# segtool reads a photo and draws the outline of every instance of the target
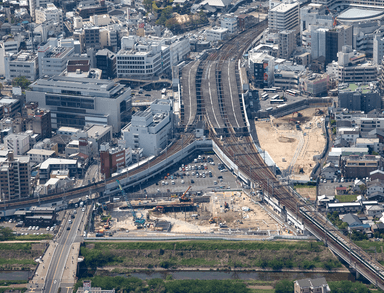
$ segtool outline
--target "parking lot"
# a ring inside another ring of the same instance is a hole
[[[169,190],[172,192],[183,192],[190,186],[192,186],[191,191],[197,191],[206,192],[211,191],[214,189],[239,189],[240,187],[236,179],[230,171],[224,168],[225,171],[218,170],[218,166],[221,162],[216,155],[207,155],[201,154],[201,161],[195,163],[194,160],[181,163],[172,168],[164,176],[157,176],[154,181],[152,181],[150,186],[146,187],[142,186],[142,192],[146,192],[149,194],[160,192],[166,192]],[[194,169],[200,167],[199,171]],[[208,158],[213,162],[208,162]],[[211,172],[212,177],[210,177],[209,172]],[[184,172],[182,166],[184,163]],[[196,172],[200,175],[197,177]],[[198,155],[196,155],[196,159],[198,159]]]
[[[325,195],[330,196],[335,195],[335,188],[338,187],[347,187],[352,186],[355,184],[352,182],[332,182],[329,180],[328,179],[326,183],[322,182],[319,183],[318,190],[319,190],[318,195]]]

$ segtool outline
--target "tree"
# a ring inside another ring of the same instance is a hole
[[[364,184],[360,185],[359,187],[362,194],[365,194],[366,190],[367,190],[367,186]]]
[[[24,76],[19,76],[21,77],[14,78],[12,82],[12,86],[19,87],[20,87],[24,90],[29,87],[28,86],[32,83]]]
[[[144,6],[147,12],[150,12],[152,7],[152,0],[144,0],[143,3]]]
[[[294,291],[294,286],[292,281],[286,280],[282,280],[277,283],[276,284],[275,289],[275,293],[293,293]]]
[[[0,241],[5,241],[14,239],[14,237],[12,229],[5,227],[0,227]]]

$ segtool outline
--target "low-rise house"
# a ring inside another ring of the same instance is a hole
[[[325,207],[326,207],[327,203],[333,203],[335,200],[335,196],[320,195],[322,196],[318,196],[317,202],[318,206]]]
[[[355,230],[362,231],[370,230],[370,225],[368,224],[363,224],[359,218],[359,217],[350,213],[348,214],[346,214],[342,219],[342,221],[348,224],[348,229],[351,233],[351,230]]]
[[[327,293],[332,291],[330,289],[325,278],[318,278],[316,279],[306,279],[298,280],[294,281],[294,292],[297,293],[310,293],[314,292],[319,293]]]
[[[347,188],[349,187],[339,187],[341,186],[335,188],[335,194],[338,195],[345,195],[347,194],[349,189]]]
[[[328,179],[326,180],[330,180],[336,177],[336,173],[338,170],[334,164],[332,163],[327,163],[323,168],[321,171],[321,173],[322,177]]]
[[[384,191],[384,182],[383,182],[379,179],[377,179],[366,183],[367,190],[366,191],[367,195],[378,192],[383,193]]]
[[[371,226],[371,230],[374,234],[375,232],[384,233],[384,223],[378,222],[380,223],[374,224]]]
[[[365,213],[367,216],[376,217],[381,217],[381,216],[384,211],[384,209],[382,205],[369,205],[365,206]]]
[[[354,213],[362,211],[363,209],[362,203],[358,202],[348,202],[344,203],[328,203],[327,206],[327,212],[333,213],[335,211],[341,213],[349,213],[353,212]]]

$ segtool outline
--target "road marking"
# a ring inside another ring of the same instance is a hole
[[[58,265],[60,262],[64,249],[65,246],[69,237],[71,231],[69,230],[68,236],[67,237],[63,245],[61,253],[58,261],[56,267],[53,277],[55,277],[58,267]],[[50,293],[53,285],[53,282],[52,281],[49,291]]]

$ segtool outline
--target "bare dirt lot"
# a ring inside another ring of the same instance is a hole
[[[324,121],[324,115],[316,116],[316,108],[308,108],[295,113],[278,118],[271,117],[268,121],[256,121],[255,123],[257,132],[261,147],[267,151],[281,170],[291,169],[293,174],[300,176],[308,177],[310,174],[315,164],[313,156],[321,153],[324,148],[326,141],[322,128]],[[320,108],[325,114],[326,108]],[[299,124],[299,130],[295,127]]]
[[[163,213],[155,211],[142,209],[136,211],[137,215],[147,219],[147,213],[149,218],[147,221],[148,225],[157,221],[166,221],[171,223],[172,227],[169,232],[174,233],[207,233],[228,231],[228,229],[235,231],[239,230],[246,231],[250,230],[255,231],[266,231],[267,234],[289,234],[284,227],[283,227],[272,218],[268,214],[265,210],[258,205],[252,202],[246,195],[239,191],[234,192],[211,192],[207,194],[211,196],[210,202],[195,204],[196,209],[192,211],[167,212]],[[113,214],[118,218],[112,218],[112,229],[118,231],[129,230],[134,232],[138,228],[134,225],[131,213],[125,210],[121,212],[121,217],[119,216],[119,207],[114,207]],[[144,230],[147,231],[156,231],[152,224]],[[96,228],[102,224],[97,220]],[[179,199],[174,199],[176,205]],[[228,203],[228,208],[225,208],[225,203]],[[156,204],[161,205],[162,201]],[[168,200],[167,205],[171,204]]]

